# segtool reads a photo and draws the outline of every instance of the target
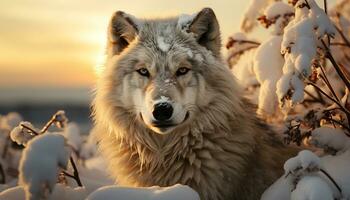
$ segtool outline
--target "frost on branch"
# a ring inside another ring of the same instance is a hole
[[[314,0],[298,0],[295,5],[295,17],[288,25],[285,29],[281,46],[281,53],[284,55],[285,61],[283,68],[283,75],[277,83],[277,95],[282,107],[288,99],[292,105],[302,102],[304,98],[304,80],[308,78],[311,74],[313,65],[317,67],[320,57],[316,49],[322,47],[320,40],[324,38],[327,35],[333,36],[335,34],[335,30],[330,20],[324,11],[320,8],[318,6]]]
[[[51,120],[54,121],[55,125],[59,128],[65,128],[68,122],[68,119],[65,114],[65,111],[61,110],[60,110],[56,112],[53,116]]]
[[[33,138],[34,136],[35,138],[35,133],[34,133],[28,129],[35,130],[36,130],[34,126],[29,122],[24,121],[26,122],[21,122],[18,126],[13,129],[10,134],[11,140],[15,142],[19,145],[21,145],[26,146],[27,142]],[[29,128],[24,128],[27,127]]]
[[[68,161],[70,153],[69,149],[65,143],[65,139],[62,135],[53,133],[48,133],[41,135],[35,137],[35,138],[28,142],[27,146],[24,150],[20,161],[19,170],[19,184],[23,186],[25,190],[26,194],[26,199],[30,200],[34,200],[46,198],[53,190],[53,188],[56,182],[59,171],[59,168],[66,168]]]

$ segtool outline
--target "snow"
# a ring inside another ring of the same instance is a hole
[[[40,135],[29,141],[26,147],[23,152],[19,167],[19,185],[23,186],[25,190],[26,194],[26,199],[38,199],[45,196],[48,192],[52,191],[57,179],[58,173],[58,167],[66,168],[68,162],[69,156],[69,151],[66,146],[64,137],[62,135],[53,133],[49,133]]]
[[[6,115],[7,116],[1,117],[0,123],[0,127],[3,129],[11,130],[12,129],[19,124],[22,120],[22,118],[18,113],[14,112],[11,112]]]
[[[320,148],[331,148],[338,151],[344,151],[350,148],[350,137],[346,136],[343,130],[327,127],[320,127],[312,131],[312,137],[310,141],[310,143]]]
[[[170,44],[168,43],[166,43],[165,38],[161,36],[158,36],[157,41],[158,47],[164,52],[168,52],[170,48]]]
[[[25,146],[29,140],[31,140],[35,135],[30,131],[27,129],[22,127],[22,125],[23,125],[30,128],[34,130],[36,130],[33,125],[29,122],[24,121],[26,122],[21,122],[20,125],[16,126],[10,133],[10,136],[11,140],[15,142],[20,145],[24,145]]]
[[[190,22],[191,24],[193,20],[197,15],[199,13],[195,13],[191,15],[185,14],[181,14],[178,19],[177,25],[177,29],[178,28],[182,30],[187,30],[189,28]]]
[[[299,200],[333,199],[350,199],[350,175],[348,172],[348,167],[350,164],[350,151],[340,152],[336,155],[327,155],[319,158],[314,154],[307,150],[305,150],[300,152],[297,156],[288,160],[285,164],[284,168],[288,176],[284,175],[266,190],[262,196],[261,200],[289,199],[294,200]],[[328,173],[342,189],[342,194],[340,194],[333,183],[322,173],[318,172],[318,169],[322,169]]]
[[[52,192],[48,197],[47,199],[50,200],[84,200],[87,196],[88,195],[85,189],[83,188],[73,188],[65,186],[62,184],[56,184]],[[18,186],[9,189],[1,193],[0,194],[0,200],[21,200],[26,198],[25,191],[25,190],[22,186]]]
[[[266,15],[266,17],[271,19],[277,16],[282,16],[287,13],[294,13],[294,8],[289,5],[281,1],[277,1],[268,6],[264,11],[264,15]]]
[[[254,27],[256,25],[258,16],[262,13],[263,9],[267,7],[272,0],[251,0],[250,3],[245,12],[244,15],[243,19],[241,21],[241,31],[246,32],[250,32]]]
[[[320,72],[320,68],[316,69],[313,65],[324,64],[326,73],[332,84],[338,97],[342,96],[341,105],[349,109],[349,91],[344,89],[344,85],[337,75],[334,69],[325,63],[323,46],[319,39],[326,39],[326,35],[334,36],[333,43],[340,43],[344,42],[336,32],[335,27],[330,19],[314,0],[307,0],[311,8],[303,7],[304,0],[297,1],[294,8],[282,1],[266,0],[252,0],[242,21],[242,31],[234,34],[228,40],[232,42],[228,49],[228,59],[232,72],[245,90],[244,95],[258,105],[258,113],[268,120],[270,115],[278,119],[278,105],[288,107],[290,112],[285,112],[284,120],[306,118],[301,113],[314,109],[314,127],[306,130],[312,135],[308,140],[309,150],[301,151],[297,156],[286,161],[284,165],[285,174],[267,189],[262,196],[263,200],[288,199],[307,200],[350,199],[350,137],[346,136],[347,131],[344,127],[336,124],[335,126],[323,119],[326,110],[332,110],[332,117],[348,126],[345,115],[333,114],[339,112],[338,105],[325,99],[326,105],[321,107],[302,103],[305,97],[311,97],[304,94],[304,89],[317,97],[317,92],[306,87],[306,81],[315,71]],[[54,116],[60,129],[55,133],[46,133],[36,136],[18,124],[25,125],[39,132],[30,122],[21,122],[22,118],[17,112],[0,116],[0,151],[2,155],[5,151],[5,144],[9,146],[7,154],[0,159],[0,164],[5,170],[6,183],[0,185],[0,199],[12,200],[23,199],[37,199],[45,195],[50,200],[67,199],[78,200],[87,199],[154,199],[158,200],[199,199],[198,194],[188,186],[178,185],[167,187],[154,186],[147,188],[120,187],[117,180],[112,180],[106,173],[106,162],[97,151],[96,131],[92,130],[89,136],[84,135],[74,121],[69,123],[64,111],[59,111]],[[349,35],[349,4],[338,1],[337,5],[344,4],[336,13],[329,5],[328,14],[347,36]],[[273,22],[269,27],[270,35],[259,41],[242,32],[249,32],[255,27],[257,18],[264,14],[267,19]],[[73,170],[68,163],[70,149],[74,150],[73,158],[76,162],[83,187],[78,187],[76,181],[66,176],[57,183],[57,175],[64,167],[70,174]],[[166,25],[157,38],[157,45],[163,52],[169,52],[172,38],[167,37],[172,29]],[[348,67],[348,48],[330,45],[336,61]],[[189,15],[181,15],[177,22],[177,28],[186,31],[197,14]],[[187,47],[179,45],[175,46],[186,57],[204,61],[203,55],[199,54]],[[143,21],[125,13],[139,28],[143,26]],[[323,171],[327,172],[341,188],[341,194]],[[162,96],[156,101],[160,103],[171,101],[168,97]],[[21,149],[10,143],[13,141],[26,147]],[[164,84],[174,84],[174,79],[165,79]],[[301,123],[301,129],[306,129],[304,123]],[[339,20],[334,16],[340,12]],[[16,172],[19,168],[19,182]],[[326,87],[316,82],[322,89]]]
[[[125,200],[130,200],[128,199],[137,200],[185,200],[183,199],[190,200],[200,200],[199,196],[194,190],[187,186],[177,184],[170,187],[158,187],[156,186],[148,188],[133,188],[113,186],[109,186],[103,187],[97,190],[88,196],[86,200],[102,200],[106,199]]]
[[[83,142],[80,134],[80,130],[77,124],[73,122],[69,123],[68,122],[66,129],[62,132],[63,136],[67,139],[68,144],[72,146],[74,150],[79,151],[81,147]]]
[[[296,188],[291,194],[291,200],[334,200],[334,198],[332,194],[333,192],[330,187],[325,181],[324,179],[318,176],[306,176],[299,182]]]
[[[272,23],[270,27],[271,33],[274,35],[282,35],[284,31],[285,26],[289,23],[294,14],[294,8],[289,5],[281,1],[278,1],[273,3],[265,9],[264,13],[267,19]]]
[[[261,86],[260,91],[259,98],[258,113],[262,115],[265,114],[270,115],[274,114],[277,107],[278,103],[276,92],[276,85],[278,81],[282,74],[282,67],[284,63],[284,60],[280,52],[279,48],[281,44],[282,38],[281,36],[273,36],[260,45],[256,51],[254,59],[254,71],[255,75]]]
[[[286,26],[281,45],[281,51],[285,56],[285,63],[282,76],[277,85],[277,94],[281,104],[283,106],[286,99],[290,99],[290,103],[294,105],[303,101],[303,94],[304,86],[303,81],[310,76],[312,64],[317,57],[316,51],[318,46],[318,39],[323,37],[327,34],[330,35],[334,35],[334,28],[328,16],[324,12],[313,0],[309,0],[310,10],[305,7],[300,7],[303,1],[298,1],[296,5],[295,18]]]
[[[317,171],[321,168],[320,164],[320,160],[318,156],[315,155],[315,154],[308,150],[302,150],[304,151],[300,151],[296,157],[291,158],[285,162],[284,167],[285,172],[286,174],[299,175],[303,173],[305,171],[309,172],[313,171]]]
[[[56,121],[55,124],[58,128],[62,128],[66,127],[67,123],[68,123],[68,119],[65,114],[65,111],[61,110],[60,110],[56,112],[53,117],[55,120]]]
[[[233,66],[232,71],[232,72],[238,80],[241,85],[246,88],[250,86],[255,85],[259,83],[255,76],[253,67],[254,67],[253,59],[252,58],[254,57],[255,51],[252,50],[245,53],[241,56],[237,63]]]

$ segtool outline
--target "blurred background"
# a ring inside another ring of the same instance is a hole
[[[161,17],[196,12],[205,7],[213,7],[221,26],[223,45],[227,40],[229,35],[239,30],[240,18],[250,1],[216,0],[199,1],[179,0],[145,0],[141,1],[131,0],[108,0],[104,1],[92,0],[76,0],[72,1],[60,0],[49,1],[45,0],[2,0],[0,10],[0,115],[12,111],[19,112],[25,119],[38,125],[45,122],[58,109],[65,109],[69,119],[77,122],[87,131],[91,125],[89,118],[90,112],[89,108],[92,97],[92,89],[99,72],[99,65],[102,61],[108,21],[113,12],[117,10],[122,10],[138,17]]]

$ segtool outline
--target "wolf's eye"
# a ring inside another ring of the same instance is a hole
[[[187,74],[190,70],[190,69],[186,67],[183,67],[179,68],[176,72],[176,76],[181,76]]]
[[[149,71],[145,68],[141,68],[137,70],[136,71],[142,76],[144,76],[149,77],[150,75]]]

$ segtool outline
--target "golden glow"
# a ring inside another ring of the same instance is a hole
[[[220,22],[224,43],[228,35],[238,30],[240,17],[249,1],[219,0],[221,1],[187,0],[137,0],[107,0],[103,1],[93,0],[86,1],[80,0],[69,1],[57,0],[48,1],[42,0],[25,1],[21,0],[3,0],[0,7],[0,87],[45,86],[66,87],[89,86],[94,85],[96,74],[100,75],[103,69],[104,57],[104,49],[107,26],[110,16],[117,10],[122,10],[139,17],[152,17],[171,16],[176,14],[197,12],[204,7],[213,7]]]

